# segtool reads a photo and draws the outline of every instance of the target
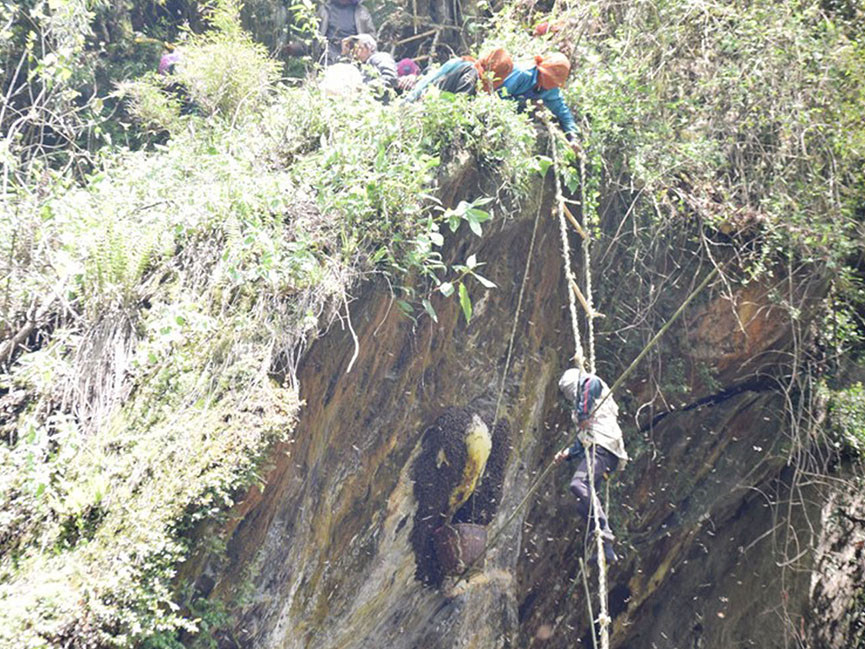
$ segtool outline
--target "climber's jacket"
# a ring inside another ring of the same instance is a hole
[[[609,392],[609,388],[604,381],[596,375],[571,368],[565,372],[559,382],[559,388],[571,402],[575,404],[572,417],[578,427],[578,439],[569,450],[569,459],[581,454],[583,447],[588,448],[593,444],[603,447],[620,459],[620,467],[629,459],[624,447],[622,431],[617,422],[618,407],[612,396],[603,399]]]
[[[541,100],[548,109],[555,115],[566,134],[570,139],[576,135],[578,129],[575,119],[565,102],[560,88],[556,87],[549,89],[541,88],[538,78],[538,69],[536,65],[528,68],[515,67],[498,91],[503,98],[515,99],[523,105],[528,101]]]
[[[386,52],[374,52],[361,67],[361,71],[364,79],[364,83],[380,84],[383,90],[390,89],[395,90],[398,78],[396,62],[390,54]]]
[[[341,43],[343,38],[354,35],[363,34],[369,34],[375,37],[376,31],[370,12],[359,0],[354,0],[347,4],[341,4],[334,2],[328,2],[321,5],[317,13],[319,21],[319,32],[327,41],[324,64],[329,65],[337,62],[341,55]]]
[[[419,79],[412,92],[406,96],[406,101],[413,102],[420,98],[426,88],[431,84],[445,92],[475,95],[479,81],[486,92],[492,92],[500,86],[513,70],[513,62],[510,54],[502,48],[495,48],[477,59],[470,57],[455,58],[448,61],[437,70],[428,73]]]
[[[426,74],[418,80],[413,90],[406,97],[406,101],[413,102],[418,100],[429,85],[434,85],[441,90],[449,92],[463,92],[471,94],[475,92],[478,76],[477,71],[472,63],[461,58],[454,58],[446,62],[437,70]]]

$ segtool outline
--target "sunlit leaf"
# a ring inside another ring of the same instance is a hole
[[[497,288],[496,284],[488,279],[476,273],[473,273],[473,277],[479,281],[484,287],[490,289]]]
[[[450,282],[445,282],[438,286],[438,290],[446,297],[450,297],[454,291],[454,285]]]
[[[461,307],[467,323],[470,322],[472,315],[472,305],[465,284],[461,283],[459,286],[459,298]]]
[[[422,302],[424,308],[433,320],[434,322],[438,323],[438,318],[435,310],[432,305],[428,299],[423,299]]]

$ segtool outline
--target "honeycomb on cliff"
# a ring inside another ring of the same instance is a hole
[[[466,444],[467,433],[472,430],[473,412],[464,408],[449,408],[424,432],[421,451],[412,468],[414,483],[414,493],[418,506],[410,539],[416,558],[416,578],[430,585],[440,585],[444,575],[433,548],[432,535],[433,531],[448,522],[452,495],[463,479],[463,471],[468,459]],[[500,422],[493,428],[490,452],[485,468],[471,494],[453,516],[453,522],[488,525],[496,513],[501,497],[505,469],[510,452],[510,429],[506,422]],[[487,427],[491,428],[492,421],[485,421]]]

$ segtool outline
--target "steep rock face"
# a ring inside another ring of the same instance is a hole
[[[591,646],[589,617],[578,559],[583,553],[583,536],[567,486],[571,468],[558,466],[508,526],[501,527],[556,451],[571,440],[568,415],[555,386],[573,350],[557,230],[547,187],[481,239],[457,238],[450,245],[455,260],[476,253],[498,289],[483,293],[474,286],[475,316],[467,327],[454,301],[435,302],[440,323],[424,318],[415,322],[397,313],[385,284],[368,285],[350,309],[359,347],[353,370],[345,372],[355,347],[349,329],[337,325],[310,349],[298,373],[305,407],[293,441],[274,450],[263,490],[253,489],[236,510],[228,532],[228,565],[209,568],[213,596],[239,603],[239,624],[222,642],[225,647],[333,648],[558,647]],[[610,572],[613,647],[781,647],[803,620],[808,598],[810,557],[806,538],[820,514],[800,490],[791,501],[792,469],[788,468],[783,397],[754,376],[791,345],[790,323],[769,301],[770,287],[754,285],[736,295],[708,294],[670,333],[670,345],[690,368],[691,403],[670,413],[655,414],[640,432],[627,412],[622,421],[633,460],[613,483],[610,510],[623,560]],[[427,585],[412,539],[419,509],[413,469],[423,452],[423,433],[452,407],[493,423],[536,213],[537,235],[498,415],[511,440],[493,513],[485,568],[467,581],[444,580],[440,587]],[[625,399],[636,409],[651,389],[637,375],[628,382]],[[713,363],[720,388],[709,390],[696,368]],[[474,179],[465,168],[445,200]],[[804,305],[820,287],[807,285],[796,296]]]
[[[237,513],[241,519],[228,546],[233,564],[220,576],[214,592],[228,595],[246,576],[248,567],[255,561],[254,595],[236,635],[243,646],[296,647],[406,646],[451,647],[463,640],[477,647],[495,646],[518,630],[513,576],[518,555],[516,529],[504,535],[487,558],[487,569],[462,596],[446,597],[440,589],[426,587],[416,576],[416,556],[410,540],[416,508],[412,468],[420,452],[423,433],[450,407],[466,408],[492,421],[533,221],[517,219],[505,222],[488,236],[459,242],[458,259],[473,253],[490,262],[485,271],[501,288],[476,299],[474,321],[467,328],[455,301],[438,303],[439,325],[425,319],[416,324],[399,314],[384,284],[367,291],[352,307],[352,321],[359,340],[359,356],[350,374],[344,373],[354,348],[349,331],[332,331],[312,347],[299,373],[306,410],[293,443],[277,450],[264,492],[251,492]],[[506,469],[499,517],[517,502],[539,460],[535,459],[543,406],[555,405],[555,377],[563,362],[558,339],[569,330],[564,319],[559,257],[542,251],[556,248],[556,229],[548,218],[541,224],[500,419],[506,420],[512,433],[511,461]]]
[[[850,489],[834,491],[825,501],[819,514],[822,531],[817,553],[817,569],[812,573],[810,582],[812,606],[809,617],[812,643],[814,647],[825,647],[829,649],[862,649],[865,645],[865,493],[861,490],[861,480]]]

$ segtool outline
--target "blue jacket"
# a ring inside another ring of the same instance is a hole
[[[577,125],[571,111],[565,103],[561,90],[557,88],[546,90],[540,89],[538,83],[538,72],[536,66],[526,69],[514,68],[511,74],[506,79],[498,91],[500,95],[505,98],[516,99],[522,103],[532,100],[540,99],[557,118],[566,134],[577,133]]]
[[[445,63],[437,70],[433,72],[428,72],[418,80],[413,90],[406,97],[404,101],[413,102],[418,100],[427,86],[450,72],[465,62],[462,58],[455,58],[449,60]]]

